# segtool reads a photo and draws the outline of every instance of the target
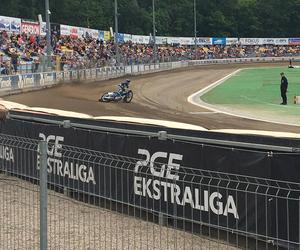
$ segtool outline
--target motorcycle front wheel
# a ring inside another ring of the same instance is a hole
[[[124,102],[129,103],[130,103],[133,97],[133,92],[130,90],[129,90],[123,100]]]

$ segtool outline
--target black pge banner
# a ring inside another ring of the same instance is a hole
[[[278,245],[290,243],[289,247],[299,244],[299,216],[300,176],[298,170],[300,155],[296,154],[283,154],[279,152],[272,154],[267,152],[241,149],[170,140],[160,140],[154,138],[71,128],[65,128],[55,125],[9,119],[1,123],[1,134],[11,135],[35,139],[45,139],[49,143],[47,164],[49,182],[57,186],[66,187],[85,193],[136,206],[154,212],[159,212],[187,220],[216,226],[236,232],[246,232],[268,239],[279,239]],[[7,141],[3,141],[1,147],[1,170],[37,179],[39,175],[39,157],[35,151]],[[148,130],[162,130],[162,128],[148,127]],[[120,126],[112,122],[104,125],[109,126]],[[184,135],[188,132],[177,130]],[[256,139],[263,141],[261,137]]]

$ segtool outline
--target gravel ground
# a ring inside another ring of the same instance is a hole
[[[210,240],[203,236],[196,236],[181,230],[177,230],[167,227],[163,227],[149,221],[140,219],[74,200],[62,194],[53,191],[49,191],[48,196],[48,245],[49,249],[159,249],[237,249],[216,240]],[[0,174],[0,249],[39,249],[39,187],[26,181],[6,175]]]

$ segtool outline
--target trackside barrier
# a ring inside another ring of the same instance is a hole
[[[277,62],[288,62],[291,60],[294,62],[298,62],[300,61],[300,57],[258,57],[256,58],[239,58],[221,59],[217,59],[197,60],[193,60],[189,61],[189,66],[196,65],[200,65],[219,64],[233,64],[254,63],[263,63],[270,62],[268,63]]]
[[[299,249],[300,245],[300,184],[297,165],[300,159],[300,153],[299,142],[283,141],[272,138],[272,144],[265,138],[260,136],[246,137],[244,142],[237,140],[225,140],[213,133],[214,138],[209,138],[210,132],[191,132],[185,131],[182,135],[179,130],[160,131],[155,128],[139,126],[144,129],[139,131],[135,125],[127,125],[122,128],[106,122],[105,126],[86,120],[62,121],[49,117],[36,115],[32,117],[19,115],[15,112],[1,125],[0,144],[0,186],[0,226],[0,249],[34,249],[39,240],[30,232],[38,232],[38,189],[34,184],[40,181],[40,169],[45,169],[45,163],[48,171],[48,245],[50,249],[79,249],[83,248],[96,249],[196,249],[200,247],[207,249],[277,249],[281,247],[288,249]],[[38,140],[48,141],[46,160],[38,152]],[[36,240],[24,240],[24,237],[31,237]],[[250,141],[261,141],[260,145]]]
[[[33,73],[17,75],[5,76],[0,76],[0,94],[4,94],[21,91],[28,89],[36,89],[51,86],[62,82],[79,81],[88,81],[103,80],[121,77],[127,75],[145,74],[155,72],[180,68],[199,65],[224,64],[250,63],[271,62],[289,62],[289,60],[300,61],[300,57],[281,57],[277,58],[252,58],[230,59],[195,60],[154,64],[147,64],[112,67],[108,67],[89,69],[75,70],[58,72],[38,73]]]

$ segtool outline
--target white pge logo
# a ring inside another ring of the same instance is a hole
[[[178,170],[180,169],[180,165],[177,161],[182,161],[183,157],[183,155],[173,153],[161,152],[157,152],[155,153],[151,156],[149,151],[145,149],[138,149],[138,153],[139,155],[143,155],[146,159],[142,161],[138,161],[136,164],[135,169],[136,174],[139,170],[139,167],[144,166],[148,166],[149,164],[151,175],[158,177],[164,177],[171,180],[179,180]],[[154,162],[160,162],[164,161],[167,160],[167,164],[162,165],[160,170],[155,169],[154,164]]]
[[[39,138],[47,142],[48,147],[47,148],[47,167],[48,173],[52,173],[52,174],[71,179],[80,181],[85,183],[89,183],[96,184],[94,175],[93,168],[85,165],[77,158],[73,159],[69,157],[65,160],[62,153],[63,147],[64,137],[52,135],[46,136],[42,133],[40,133]],[[39,157],[38,159],[38,169],[39,167]]]

